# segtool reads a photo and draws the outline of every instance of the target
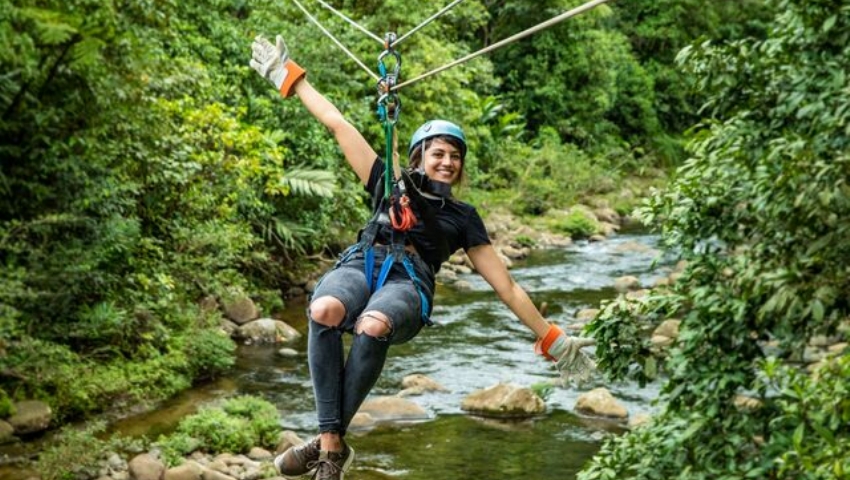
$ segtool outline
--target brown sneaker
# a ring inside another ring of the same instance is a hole
[[[349,470],[354,459],[354,449],[343,443],[343,451],[339,452],[320,451],[316,472],[312,478],[315,480],[344,480],[344,474]]]
[[[301,445],[291,447],[274,459],[274,465],[280,474],[290,476],[300,476],[308,473],[316,467],[320,456],[320,438],[317,436],[312,440]]]

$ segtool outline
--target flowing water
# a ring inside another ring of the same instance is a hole
[[[588,388],[605,385],[631,414],[651,413],[659,385],[611,384],[599,378],[583,389],[555,388],[546,399],[547,413],[528,420],[500,421],[470,416],[460,409],[461,400],[470,393],[504,381],[527,387],[554,379],[557,374],[552,365],[532,353],[533,335],[503,306],[480,276],[462,276],[472,287],[463,291],[439,286],[432,317],[437,325],[424,330],[410,343],[392,348],[384,372],[371,395],[392,395],[400,391],[402,378],[415,372],[427,375],[450,390],[407,397],[429,411],[429,420],[401,425],[383,425],[369,431],[351,432],[349,440],[358,453],[350,478],[363,479],[399,478],[408,480],[524,478],[538,480],[569,480],[598,449],[603,435],[622,433],[622,423],[583,417],[573,412],[577,397]],[[614,297],[613,280],[620,275],[636,275],[646,287],[668,273],[667,262],[659,261],[655,235],[623,234],[598,243],[577,242],[569,247],[535,251],[512,269],[512,276],[528,291],[535,303],[548,302],[548,317],[560,324],[568,324],[579,309],[598,307],[601,301]],[[282,428],[294,430],[305,439],[315,433],[312,393],[305,355],[286,359],[277,355],[278,346],[241,346],[236,367],[227,377],[185,393],[154,412],[124,420],[114,425],[114,429],[126,435],[143,435],[152,438],[173,428],[179,420],[206,402],[237,394],[253,394],[266,398],[280,408]],[[291,304],[283,319],[306,334],[304,305]],[[306,335],[289,347],[306,352]],[[620,246],[636,243],[650,248],[624,251]]]

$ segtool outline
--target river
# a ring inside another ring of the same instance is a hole
[[[475,275],[463,276],[472,289],[460,291],[448,286],[438,286],[433,316],[436,326],[424,330],[413,342],[392,348],[385,369],[372,395],[392,395],[400,391],[402,378],[413,373],[425,374],[450,390],[407,397],[430,412],[428,421],[399,425],[385,425],[369,431],[351,432],[349,440],[358,453],[351,477],[366,480],[393,478],[412,480],[488,478],[499,479],[569,480],[594,453],[605,435],[622,433],[623,423],[584,417],[573,412],[577,397],[585,390],[605,385],[632,415],[652,412],[659,386],[653,383],[641,388],[631,383],[609,383],[600,376],[582,388],[556,388],[546,399],[547,413],[539,417],[520,421],[498,421],[468,415],[459,408],[464,396],[502,381],[527,386],[552,380],[557,374],[553,366],[532,353],[533,336],[499,301],[484,281]],[[535,303],[547,302],[549,318],[560,324],[569,323],[579,309],[598,307],[601,301],[614,297],[613,280],[621,275],[635,275],[645,287],[667,274],[670,261],[658,261],[658,236],[639,234],[620,234],[600,243],[578,242],[564,248],[535,250],[511,270],[515,279],[528,291]],[[180,395],[158,410],[119,421],[111,428],[126,435],[142,435],[153,438],[172,429],[180,419],[208,401],[237,394],[254,394],[270,400],[281,410],[281,428],[294,430],[305,439],[314,433],[313,399],[305,355],[285,359],[277,354],[278,346],[240,346],[236,366],[228,376]],[[302,304],[291,303],[281,319],[303,332],[307,332]],[[300,352],[306,351],[306,336],[289,346]],[[637,242],[649,249],[620,249],[624,244]]]

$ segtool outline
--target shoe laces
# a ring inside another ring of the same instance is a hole
[[[329,458],[320,458],[316,462],[317,467],[316,472],[313,476],[313,480],[332,480],[340,478],[342,475],[342,467]]]

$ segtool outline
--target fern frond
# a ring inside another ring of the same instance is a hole
[[[336,189],[336,180],[335,176],[332,172],[324,170],[313,170],[294,168],[287,171],[284,177],[280,179],[281,186],[288,188],[291,193],[295,194],[311,196],[330,197],[333,195]]]
[[[51,10],[39,8],[24,8],[20,10],[22,16],[34,22],[38,36],[39,41],[47,45],[60,45],[70,40],[74,35],[78,34],[79,19],[73,16],[64,15],[59,12]]]

